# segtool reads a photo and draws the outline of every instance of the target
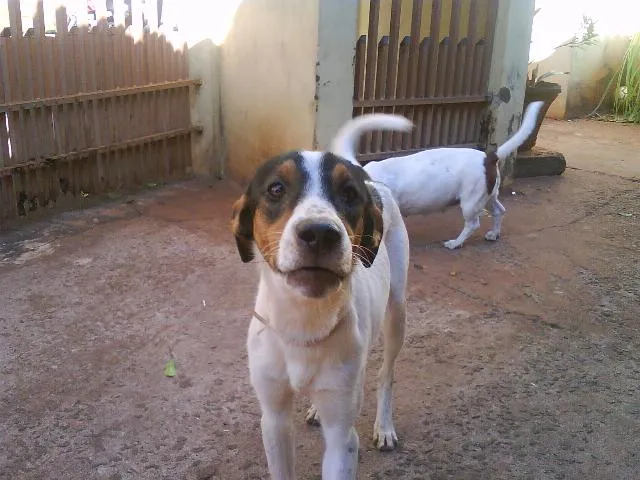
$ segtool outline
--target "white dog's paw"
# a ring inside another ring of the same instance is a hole
[[[381,451],[389,451],[394,450],[398,443],[398,438],[395,429],[392,424],[389,428],[383,429],[376,425],[375,425],[373,438],[376,448]]]
[[[484,238],[488,241],[497,241],[500,236],[500,234],[492,230],[491,230],[486,233]]]
[[[449,240],[443,243],[444,247],[445,247],[451,250],[452,250],[463,247],[462,246],[462,244],[457,242],[456,240]]]
[[[307,412],[305,420],[308,425],[316,426],[320,426],[320,417],[316,407],[313,405],[311,405]]]

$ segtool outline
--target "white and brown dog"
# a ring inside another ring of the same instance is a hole
[[[493,219],[493,226],[485,235],[485,240],[494,241],[500,237],[505,208],[498,199],[500,183],[500,164],[525,141],[535,127],[542,102],[533,102],[527,107],[520,127],[515,134],[494,152],[484,152],[469,148],[441,148],[426,150],[411,155],[395,157],[369,163],[364,167],[371,179],[389,187],[404,216],[437,212],[454,205],[460,205],[464,219],[464,227],[457,238],[444,242],[444,246],[450,249],[460,248],[480,225],[479,217],[486,206]],[[356,163],[355,148],[359,136],[366,131],[379,129],[410,130],[413,124],[404,117],[384,114],[368,114],[356,118],[345,124],[336,136],[329,150]]]
[[[405,314],[405,296],[409,255],[408,235],[398,207],[388,188],[372,183],[363,168],[331,153],[299,150],[271,159],[259,168],[245,193],[234,206],[232,227],[243,263],[258,257],[259,287],[247,341],[251,381],[262,409],[262,435],[271,477],[276,480],[295,479],[293,404],[294,393],[308,393],[313,403],[306,418],[309,423],[321,422],[325,445],[321,474],[324,479],[355,479],[359,441],[354,425],[362,406],[366,362],[370,347],[382,329],[384,340],[384,359],[379,375],[377,411],[373,435],[377,447],[382,450],[393,449],[397,441],[392,415],[392,384],[394,363],[403,343]]]

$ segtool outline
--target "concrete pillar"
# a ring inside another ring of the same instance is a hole
[[[201,86],[197,88],[197,92],[192,92],[191,99],[191,118],[192,124],[202,127],[201,133],[193,135],[192,146],[192,164],[193,174],[200,177],[219,178],[224,177],[224,150],[221,135],[221,126],[220,122],[221,110],[221,79],[220,66],[221,60],[220,47],[208,38],[188,47],[188,58],[189,78],[201,79]]]
[[[488,115],[485,119],[483,132],[487,140],[488,147],[494,147],[501,144],[513,134],[520,125],[526,85],[527,69],[535,0],[500,0],[498,10],[489,79],[488,91],[493,98]],[[503,170],[504,182],[509,183],[513,168],[513,156],[504,163]]]
[[[314,149],[326,149],[335,134],[342,124],[352,117],[352,103],[354,83],[354,59],[357,36],[358,11],[359,5],[358,0],[321,0],[319,6],[318,35],[318,58],[316,66],[316,92],[317,104],[314,143]]]
[[[257,167],[271,157],[289,150],[313,148],[316,119],[316,68],[318,49],[318,28],[319,0],[246,0],[239,5],[230,30],[222,45],[222,116],[226,155],[226,176],[243,183],[251,178]]]
[[[241,182],[246,181],[261,163],[273,156],[292,149],[312,149],[325,148],[340,126],[352,116],[353,64],[357,25],[358,0],[251,0],[240,3],[228,35],[222,45],[222,124],[226,149],[226,175]]]
[[[222,136],[221,111],[222,107],[221,92],[222,77],[221,73],[222,53],[220,44],[224,41],[229,26],[233,21],[233,16],[237,7],[241,0],[226,0],[222,2],[203,2],[199,0],[164,0],[162,8],[162,29],[167,38],[175,38],[180,42],[185,42],[188,49],[188,64],[189,78],[201,80],[201,85],[192,91],[191,100],[191,122],[202,129],[192,136],[192,167],[194,176],[216,179],[223,178],[225,165],[224,160],[225,151]],[[174,34],[173,29],[177,24],[180,34]]]

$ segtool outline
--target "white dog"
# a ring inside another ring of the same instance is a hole
[[[335,480],[356,478],[359,440],[354,425],[362,404],[367,353],[381,328],[384,338],[384,359],[379,375],[377,412],[372,437],[380,450],[393,449],[398,442],[392,418],[392,384],[394,363],[403,343],[405,314],[405,296],[409,255],[408,237],[400,211],[389,189],[371,182],[363,169],[331,153],[301,151],[286,154],[268,161],[259,168],[245,193],[235,204],[232,227],[242,261],[247,262],[258,256],[259,287],[247,342],[251,380],[262,410],[262,435],[271,477],[276,480],[295,480],[295,450],[292,411],[294,393],[309,393],[313,403],[307,418],[308,423],[321,422],[325,445],[321,478]]]
[[[500,172],[499,163],[518,148],[534,129],[542,102],[532,102],[527,108],[521,125],[517,132],[494,152],[485,152],[468,148],[440,148],[427,150],[414,154],[370,162],[364,167],[371,179],[389,187],[403,215],[424,214],[441,211],[450,206],[459,204],[465,221],[464,228],[457,238],[445,242],[444,246],[450,249],[460,248],[470,236],[480,225],[479,217],[486,205],[493,218],[493,226],[485,235],[485,240],[494,241],[499,238],[505,208],[498,199],[500,183]],[[355,146],[359,136],[366,131],[379,129],[408,130],[412,128],[412,122],[398,115],[370,114],[357,117],[343,126],[334,139],[330,151],[357,163],[355,157]]]

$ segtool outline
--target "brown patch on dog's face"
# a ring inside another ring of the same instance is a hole
[[[365,267],[370,267],[374,260],[380,244],[383,229],[382,212],[382,203],[374,187],[366,185],[369,178],[364,170],[332,154],[325,154],[323,161],[323,170],[322,179],[323,187],[347,231],[353,247],[354,261],[356,256],[360,259]]]
[[[484,161],[486,184],[487,194],[490,195],[494,188],[497,180],[498,172],[498,164],[499,158],[496,153],[492,151],[493,152],[487,152]]]
[[[236,243],[242,262],[250,262],[254,257],[254,243],[270,266],[275,269],[277,262],[277,255],[280,237],[301,195],[305,182],[305,172],[302,166],[302,156],[297,152],[291,152],[267,161],[258,169],[245,193],[234,205],[232,227],[236,239]]]

